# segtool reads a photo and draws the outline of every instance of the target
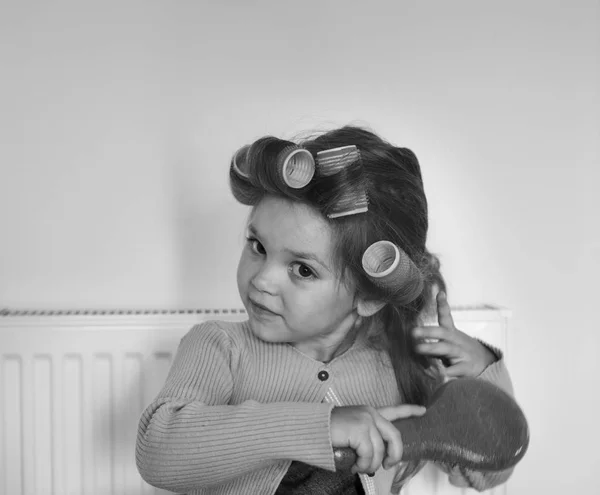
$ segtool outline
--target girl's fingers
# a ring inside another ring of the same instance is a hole
[[[445,368],[444,374],[449,377],[462,377],[468,375],[471,371],[471,367],[468,363],[463,361]]]
[[[425,342],[417,344],[415,348],[418,353],[432,356],[445,357],[451,359],[457,359],[462,357],[462,349],[457,345],[444,341],[438,341],[440,342],[430,343]]]
[[[400,419],[406,418],[414,416],[421,416],[426,413],[426,408],[424,406],[411,404],[401,404],[401,405],[378,408],[376,411],[379,415],[385,419],[390,422]]]
[[[445,292],[439,291],[436,298],[437,304],[438,322],[441,327],[444,327],[450,330],[454,330],[455,328],[450,306],[447,300]]]
[[[418,326],[413,329],[413,337],[421,339],[431,339],[455,341],[458,333],[458,330],[456,332],[446,328],[437,326]]]
[[[403,453],[403,448],[402,439],[399,430],[390,422],[398,419],[423,415],[426,411],[425,407],[416,405],[404,405],[382,408],[377,411],[381,418],[376,418],[376,425],[383,440],[387,445],[383,467],[388,469],[401,461]]]
[[[385,450],[384,440],[379,429],[374,429],[371,433],[371,439],[373,446],[373,455],[370,463],[364,472],[368,474],[376,472],[381,466],[384,458],[386,449]]]
[[[359,445],[355,449],[357,460],[355,464],[351,469],[352,473],[368,473],[372,472],[370,468],[374,454],[374,447],[372,438],[372,434],[370,434],[370,441],[361,441]]]
[[[456,472],[454,470],[450,473],[449,478],[449,483],[457,487],[466,488],[470,487],[470,485],[469,481],[464,477],[460,471]]]
[[[379,417],[376,421],[376,425],[378,430],[378,434],[382,442],[381,458],[378,458],[379,464],[376,464],[376,468],[371,472],[375,471],[383,464],[385,455],[385,464],[382,465],[386,469],[401,461],[403,451],[403,446],[401,436],[399,431],[393,424],[382,417]],[[387,446],[387,449],[383,444],[384,441]]]

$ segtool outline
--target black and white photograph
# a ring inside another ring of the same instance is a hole
[[[596,297],[600,297],[600,0],[373,0],[221,0],[0,1],[0,495],[534,495],[600,495],[600,328]]]

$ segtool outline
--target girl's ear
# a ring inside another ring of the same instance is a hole
[[[386,303],[382,301],[368,300],[363,299],[359,297],[357,305],[357,313],[362,317],[370,317],[376,313],[385,306]]]

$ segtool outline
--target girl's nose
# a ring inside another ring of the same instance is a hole
[[[278,271],[276,267],[269,263],[264,263],[251,280],[252,285],[259,291],[273,295],[277,293],[278,281]]]

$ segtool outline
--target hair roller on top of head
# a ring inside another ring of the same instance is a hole
[[[311,181],[315,171],[315,160],[309,151],[291,142],[272,138],[259,140],[252,145],[247,145],[241,148],[234,154],[231,164],[232,171],[238,176],[256,185],[263,185],[264,180],[279,189],[286,187],[297,189],[304,187]],[[263,160],[267,162],[262,179],[257,176],[257,169],[256,160]]]
[[[293,190],[301,189],[309,184],[315,174],[315,161],[310,151],[299,146],[292,142],[272,137],[266,137],[258,140],[251,145],[245,145],[236,152],[232,158],[230,169],[230,179],[233,193],[237,200],[243,204],[255,206],[266,193],[287,195]]]
[[[424,281],[421,272],[407,254],[394,243],[385,240],[376,242],[370,245],[363,254],[362,263],[363,268],[370,280],[375,284],[399,295],[404,304],[411,302],[418,297],[423,289]]]
[[[306,186],[310,182],[314,175],[315,169],[315,161],[311,153],[307,150],[295,145],[285,148],[279,155],[277,161],[277,170],[280,177],[286,185],[294,189],[299,189]]]
[[[350,145],[348,146],[340,147],[317,152],[317,162],[319,166],[319,174],[327,176],[332,175],[343,169],[349,164],[360,159],[360,153],[355,145]]]
[[[355,145],[351,145],[325,150],[317,153],[316,159],[319,176],[331,176],[344,171],[350,165],[360,160],[361,157],[358,149]],[[326,215],[330,218],[333,218],[367,212],[368,210],[368,201],[364,185],[363,183],[348,183],[343,195],[338,200],[333,210]]]

